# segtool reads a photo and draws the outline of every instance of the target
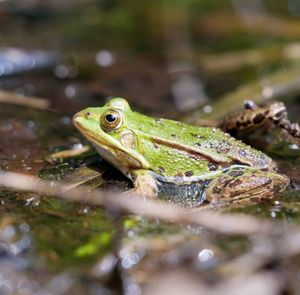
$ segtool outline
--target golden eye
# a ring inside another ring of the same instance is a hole
[[[122,122],[122,118],[119,112],[112,110],[111,110],[104,113],[101,118],[101,124],[102,128],[108,131],[119,128],[121,126]]]

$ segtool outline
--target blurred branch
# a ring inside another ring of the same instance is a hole
[[[227,38],[235,34],[244,34],[255,33],[255,34],[272,36],[288,38],[292,38],[299,39],[300,31],[299,20],[296,18],[281,18],[277,16],[271,15],[251,15],[251,22],[246,23],[240,18],[238,14],[233,15],[233,14],[225,12],[215,13],[215,12],[202,17],[197,21],[197,27],[199,31],[204,34],[209,33],[211,37],[215,36],[217,38]]]
[[[49,107],[49,101],[46,99],[31,97],[27,97],[4,91],[0,91],[0,103],[5,103],[21,105],[27,106],[40,109],[48,109]]]
[[[198,59],[201,67],[207,72],[220,73],[237,70],[245,66],[259,66],[271,63],[287,61],[300,61],[300,42],[294,42],[288,44],[284,46],[276,47],[271,47],[255,49],[244,50],[227,52],[228,53],[208,54],[204,54],[206,53],[199,54]]]
[[[91,191],[90,189],[84,187],[69,189],[69,186],[58,182],[52,182],[43,181],[35,177],[18,173],[2,172],[0,175],[0,185],[17,190],[30,191],[45,195],[55,196],[69,201],[82,202],[86,202],[91,205],[103,206],[109,209],[118,209],[129,213],[142,214],[150,218],[158,218],[164,221],[174,223],[196,224],[204,227],[210,230],[229,235],[275,234],[284,229],[278,224],[248,216],[244,216],[236,214],[222,214],[208,210],[194,210],[176,207],[158,200],[146,199],[129,193],[123,194],[115,194],[111,192],[96,190]]]
[[[250,216],[234,214],[222,214],[207,210],[195,210],[180,208],[156,200],[146,199],[129,194],[118,194],[97,190],[91,190],[84,187],[69,190],[69,186],[59,182],[50,182],[41,180],[33,176],[7,172],[0,172],[0,186],[8,187],[17,190],[30,191],[45,195],[55,196],[68,201],[85,202],[91,205],[102,206],[112,212],[124,211],[129,213],[142,214],[150,218],[157,218],[168,223],[181,224],[196,224],[219,233],[229,235],[244,235],[258,242],[253,250],[220,267],[219,274],[225,278],[211,289],[207,289],[206,293],[214,295],[223,294],[225,289],[230,294],[240,294],[235,290],[245,290],[244,295],[248,292],[258,294],[274,294],[279,292],[286,281],[286,276],[278,274],[278,270],[273,272],[263,270],[270,263],[283,260],[300,254],[300,232],[297,226],[263,220]],[[201,282],[195,285],[195,294],[209,286]],[[184,278],[180,275],[177,280],[177,290],[182,284],[186,287]],[[156,288],[151,292],[146,294],[158,294]],[[160,273],[159,278],[166,278],[165,274]]]

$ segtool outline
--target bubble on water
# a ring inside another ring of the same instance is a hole
[[[89,207],[85,207],[82,209],[82,213],[87,214],[88,214],[88,213],[90,209]]]
[[[127,235],[129,238],[133,238],[135,236],[135,232],[131,230],[130,229],[127,233]]]
[[[276,207],[280,207],[281,206],[281,202],[277,200],[275,202],[274,200],[274,204]]]
[[[126,269],[130,268],[136,264],[140,261],[140,255],[137,253],[131,253],[124,249],[123,248],[120,252],[121,262],[122,267]]]
[[[62,64],[55,67],[54,73],[56,77],[62,79],[71,78],[75,78],[78,74],[78,68],[75,66],[67,66]]]
[[[214,258],[215,254],[214,253],[211,249],[204,249],[198,253],[198,258],[201,262],[205,262],[213,258]]]
[[[9,224],[4,227],[0,229],[0,252],[6,253],[11,256],[18,256],[18,267],[22,268],[27,265],[27,260],[21,261],[22,257],[19,257],[19,254],[23,253],[26,250],[31,246],[31,238],[29,234],[30,228],[26,223],[23,223],[19,225],[13,224]]]
[[[36,125],[34,121],[28,121],[27,124],[28,127],[31,128],[35,128]]]
[[[129,257],[126,257],[122,259],[121,262],[122,267],[126,269],[131,268],[132,264],[133,265]]]
[[[73,150],[81,150],[83,148],[83,144],[81,143],[75,143],[72,147]]]
[[[290,144],[289,147],[289,149],[294,150],[298,150],[299,148],[300,147],[296,144]]]
[[[68,77],[68,72],[69,74],[68,68],[64,65],[59,65],[55,68],[54,72],[57,78],[63,79]]]
[[[68,85],[67,87],[66,85],[65,92],[66,97],[72,98],[76,95],[77,91],[75,86],[73,85]]]
[[[38,206],[40,204],[40,200],[39,200],[38,196],[34,196],[36,195],[32,196],[26,199],[25,207],[26,206]]]
[[[125,295],[138,295],[142,294],[142,290],[141,289],[137,284],[132,278],[127,277],[126,279],[125,277],[123,281],[124,285],[124,291]]]
[[[110,51],[106,50],[100,50],[96,55],[96,62],[99,66],[104,67],[108,67],[114,64],[115,60],[115,56]]]
[[[203,108],[203,112],[206,113],[211,113],[212,111],[212,107],[209,105],[205,105]]]

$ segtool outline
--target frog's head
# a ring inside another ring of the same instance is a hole
[[[137,146],[137,141],[136,134],[128,126],[128,117],[132,117],[134,113],[132,112],[128,103],[124,98],[113,98],[102,107],[94,107],[83,110],[75,114],[73,118],[73,123],[76,127],[95,147],[100,155],[109,162],[114,165],[125,174],[128,176],[130,170],[137,169],[146,169],[150,166],[142,155],[138,153]]]

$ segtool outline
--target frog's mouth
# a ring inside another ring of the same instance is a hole
[[[83,126],[82,122],[84,119],[80,114],[73,116],[73,123],[76,128],[90,141],[100,155],[102,157],[108,162],[115,166],[119,170],[128,177],[130,170],[137,169],[149,169],[149,163],[138,153],[132,149],[126,149],[119,141],[112,137],[108,134],[100,129],[97,135],[93,132]]]

